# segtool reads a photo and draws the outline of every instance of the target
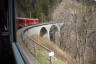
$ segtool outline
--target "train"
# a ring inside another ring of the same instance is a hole
[[[31,18],[33,19],[27,18],[16,18],[16,26],[17,28],[21,28],[27,26],[35,24],[39,24],[39,22],[40,22],[38,18]]]

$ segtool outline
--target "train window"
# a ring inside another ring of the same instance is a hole
[[[24,23],[24,21],[22,21],[16,20],[17,25],[19,23]]]
[[[96,21],[95,16],[96,18],[96,11],[95,13],[96,7],[96,0],[74,0],[14,0],[16,1],[15,3],[16,7],[15,8],[15,13],[14,11],[16,18],[15,16],[16,23],[13,22],[13,27],[10,27],[15,31],[14,26],[15,24],[16,26],[16,37],[14,38],[11,39],[17,39],[16,47],[14,47],[14,49],[17,47],[19,54],[24,62],[20,64],[26,63],[29,64],[85,64],[96,64],[96,49],[93,48],[96,48],[95,43],[96,45],[95,38],[96,38],[94,35],[95,35],[96,29],[95,25]],[[90,43],[94,43],[92,44],[90,46]],[[11,34],[14,34],[15,32],[14,32]],[[90,37],[88,36],[93,35]],[[10,6],[13,7],[15,6]],[[13,18],[12,15],[11,17]],[[94,39],[94,40],[90,40],[93,39]],[[16,51],[15,53],[17,53]],[[17,57],[19,57],[18,55]]]

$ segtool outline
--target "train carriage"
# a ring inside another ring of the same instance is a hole
[[[28,26],[34,24],[38,24],[39,23],[39,19],[37,18],[32,19],[26,18],[17,18],[16,21],[17,21],[16,26],[19,28],[26,26]]]

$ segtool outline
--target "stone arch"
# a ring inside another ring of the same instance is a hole
[[[46,28],[44,27],[42,27],[40,31],[40,36],[43,37],[48,33]]]
[[[59,31],[57,26],[56,25],[52,25],[49,32],[50,36],[50,40],[54,42],[56,42],[56,35],[59,35],[57,34],[58,32]]]

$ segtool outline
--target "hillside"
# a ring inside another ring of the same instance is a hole
[[[64,50],[62,51],[66,51],[66,53],[70,53],[71,56],[75,59],[77,63],[75,64],[96,64],[96,17],[95,19],[96,15],[96,10],[95,6],[94,1],[90,0],[80,0],[82,1],[78,0],[62,0],[62,2],[57,6],[52,15],[51,20],[57,22],[63,22],[64,24],[61,29],[61,36],[60,41],[61,45],[60,47]]]
[[[51,41],[46,38],[43,38],[38,35],[31,35],[33,36],[29,38],[31,38],[37,42],[39,44],[44,46],[53,51],[54,51],[56,57],[64,62],[64,64],[75,64],[77,62],[74,60],[75,59],[70,56],[70,53],[66,53],[66,52],[59,48],[60,47],[55,44],[53,44],[55,43]]]
[[[61,0],[17,0],[16,13],[17,17],[21,17],[34,18],[39,18],[41,22],[46,22],[50,20],[50,15],[53,10],[58,4]]]

